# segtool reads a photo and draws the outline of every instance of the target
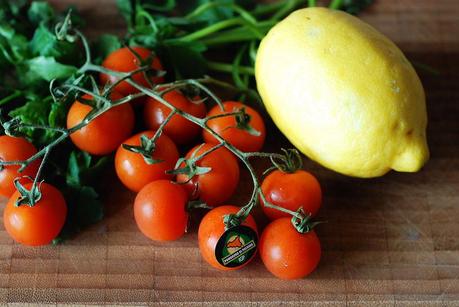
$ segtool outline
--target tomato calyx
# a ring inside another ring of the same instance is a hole
[[[40,190],[41,185],[43,181],[41,181],[37,184],[32,184],[30,191],[26,188],[20,183],[20,179],[25,178],[29,179],[33,181],[29,176],[22,176],[24,177],[19,177],[14,179],[14,185],[21,196],[16,200],[15,205],[17,207],[21,205],[27,205],[31,207],[32,207],[37,203],[39,202],[42,197],[42,194]]]
[[[92,87],[92,93],[88,98],[88,94],[78,98],[78,101],[83,104],[90,106],[92,109],[86,117],[87,118],[91,116],[95,113],[101,109],[109,109],[112,104],[110,97],[110,88],[105,88],[102,90],[100,90],[93,76],[89,77]]]
[[[311,231],[319,224],[325,223],[322,221],[313,221],[310,214],[305,214],[305,213],[302,207],[300,207],[296,212],[296,214],[292,216],[291,222],[293,226],[298,232],[303,234]]]
[[[225,230],[230,229],[230,228],[239,226],[241,223],[241,218],[236,214],[227,214],[229,215],[225,215],[223,219],[223,223],[225,224]]]
[[[140,142],[142,143],[138,146],[134,145],[122,144],[122,147],[126,150],[142,155],[146,163],[150,165],[163,162],[163,160],[153,158],[153,154],[156,146],[155,141],[156,143],[156,135],[151,138],[151,139],[146,136],[147,135],[142,134],[140,137]]]
[[[250,125],[251,117],[250,115],[246,113],[246,111],[245,107],[243,107],[237,110],[241,113],[239,113],[235,115],[236,124],[236,128],[242,130],[247,131],[250,135],[255,136],[260,136],[261,132],[257,130]]]
[[[176,175],[183,174],[187,176],[188,179],[185,181],[181,181],[177,183],[181,184],[185,184],[189,182],[196,176],[205,174],[211,171],[211,167],[203,167],[199,166],[196,164],[197,160],[193,157],[189,159],[184,158],[180,158],[177,162],[176,168],[172,170],[165,172],[169,174]],[[177,168],[179,165],[184,164],[184,166]]]
[[[269,157],[274,167],[268,169],[265,173],[269,172],[273,169],[277,169],[285,173],[294,173],[298,170],[302,168],[303,164],[303,160],[298,150],[294,148],[286,149],[282,148],[284,155],[273,155]]]
[[[177,90],[179,91],[192,103],[198,105],[205,102],[207,99],[207,97],[201,98],[201,91],[199,87],[195,87],[191,85],[187,85]]]
[[[163,77],[166,73],[166,71],[162,70],[153,69],[152,67],[153,61],[154,60],[156,56],[155,52],[151,51],[151,53],[147,58],[143,59],[131,46],[127,45],[124,46],[135,56],[135,57],[138,62],[138,67],[147,67],[149,68],[141,73],[145,74],[147,82],[152,86],[150,77],[151,78],[159,77]]]
[[[23,136],[23,135],[20,130],[21,126],[21,120],[18,118],[14,118],[8,121],[4,122],[3,119],[0,118],[1,125],[3,128],[5,134],[12,137],[19,137]]]
[[[180,184],[187,184],[196,176],[205,174],[211,171],[213,169],[210,167],[203,167],[196,164],[197,162],[205,156],[211,153],[224,145],[221,143],[216,145],[208,150],[197,156],[197,154],[201,148],[206,144],[204,143],[197,147],[192,153],[190,158],[181,158],[178,160],[174,169],[166,172],[166,173],[170,174],[175,175],[183,174],[187,176],[187,180],[185,181],[177,182]],[[180,167],[183,163],[185,166]]]
[[[242,224],[246,219],[249,215],[253,208],[253,206],[257,203],[255,202],[249,202],[248,204],[242,207],[241,208],[236,214],[228,214],[224,216],[223,221],[225,226],[225,230],[229,229],[233,227],[236,227]]]

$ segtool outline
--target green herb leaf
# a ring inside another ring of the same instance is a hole
[[[169,71],[175,71],[175,79],[186,78],[195,78],[202,77],[207,71],[206,59],[204,58],[203,53],[206,49],[205,45],[198,42],[193,42],[176,41],[172,42],[165,42],[162,47],[163,49],[159,51],[160,55]],[[193,66],[189,64],[193,62]]]
[[[120,40],[117,36],[109,34],[104,34],[99,37],[95,43],[92,50],[93,50],[95,59],[94,62],[96,63],[100,63],[112,52],[122,47],[121,41]]]
[[[44,80],[49,82],[54,79],[60,79],[67,78],[73,75],[77,70],[77,68],[73,66],[62,64],[56,61],[54,57],[38,56],[25,62],[22,68],[23,75],[23,83],[29,84],[40,80]]]
[[[49,5],[49,3],[41,1],[33,1],[30,6],[27,14],[29,19],[32,24],[37,25],[41,23],[47,23],[54,19],[54,12],[53,8]]]
[[[63,103],[53,102],[52,101],[51,107],[48,118],[48,123],[51,127],[55,127],[55,128],[59,127],[63,127],[65,123],[67,114],[67,109],[68,109],[67,105]]]
[[[205,10],[193,20],[198,20],[205,23],[209,25],[224,20],[234,17],[235,13],[233,9],[227,6],[229,4],[235,4],[235,0],[222,0],[218,1],[208,0],[193,0],[191,1],[187,1],[183,7],[188,14],[197,8],[205,5],[214,4],[218,4],[215,6],[213,6]]]
[[[155,4],[147,3],[144,4],[144,7],[150,10],[160,12],[169,12],[175,8],[176,6],[176,0],[164,0],[162,1],[156,1],[155,0]],[[160,2],[159,4],[157,3],[156,2]]]
[[[76,63],[75,58],[79,58],[75,55],[77,46],[66,41],[58,40],[53,32],[47,28],[44,24],[40,24],[36,30],[30,43],[30,48],[34,56],[40,55],[47,57],[53,57],[57,60],[71,61],[72,60]]]
[[[116,2],[119,10],[122,15],[124,18],[128,26],[128,28],[131,28],[133,24],[133,20],[134,8],[133,1],[129,0],[117,0]]]
[[[74,186],[66,186],[62,188],[67,205],[67,213],[66,222],[58,237],[53,240],[53,244],[59,243],[69,238],[77,233],[87,226],[95,223],[101,220],[104,215],[104,208],[97,192],[91,186],[81,186],[78,185]]]
[[[0,26],[0,53],[7,62],[14,64],[25,59],[28,55],[28,48],[27,44],[28,40],[24,35],[16,33],[16,32],[9,24],[2,23]]]
[[[80,151],[74,151],[70,154],[67,172],[66,181],[68,185],[82,185],[91,183],[96,175],[108,164],[110,158],[105,156],[105,157],[94,159],[89,153]]]
[[[339,9],[355,15],[359,13],[363,10],[368,6],[374,2],[374,0],[342,0],[341,7],[340,5]]]
[[[46,125],[49,123],[47,121],[50,110],[50,100],[31,99],[24,105],[11,111],[8,115],[12,118],[18,119],[21,122],[27,124],[42,125]],[[45,144],[52,140],[56,132],[35,129],[25,128],[21,128],[21,132],[30,138],[34,140],[36,144]]]

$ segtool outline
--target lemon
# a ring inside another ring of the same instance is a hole
[[[424,90],[415,70],[395,44],[368,24],[357,18],[344,12],[323,8],[308,8],[296,11],[272,28],[262,41],[258,51],[255,65],[257,86],[266,108],[276,125],[294,145],[306,155],[326,167],[343,174],[359,177],[378,177],[391,170],[406,172],[417,172],[429,158],[425,132],[427,121]]]

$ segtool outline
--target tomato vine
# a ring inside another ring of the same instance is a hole
[[[59,39],[74,43],[79,39],[84,49],[86,57],[84,64],[78,69],[79,77],[72,81],[67,81],[57,87],[54,79],[50,84],[51,97],[58,103],[72,93],[85,94],[91,95],[95,101],[93,110],[84,119],[81,123],[68,129],[51,127],[44,125],[36,125],[26,124],[17,119],[1,123],[6,134],[12,136],[20,136],[20,130],[25,127],[29,128],[51,130],[60,134],[57,138],[45,146],[35,154],[26,160],[16,161],[0,161],[0,166],[13,165],[20,165],[22,170],[35,160],[42,158],[39,170],[30,189],[25,188],[17,179],[15,184],[21,196],[16,205],[26,204],[33,207],[41,198],[40,187],[40,179],[41,171],[48,159],[49,153],[73,133],[89,124],[95,119],[114,107],[124,104],[139,97],[148,96],[158,101],[170,109],[170,114],[156,132],[152,138],[144,140],[145,145],[143,149],[125,146],[125,148],[143,156],[147,163],[156,163],[150,154],[154,151],[154,144],[161,134],[165,125],[172,116],[177,114],[206,130],[219,142],[206,152],[187,160],[182,158],[171,173],[175,174],[188,171],[194,174],[206,172],[210,170],[197,167],[196,162],[220,147],[224,147],[235,155],[249,171],[253,185],[253,190],[249,201],[235,214],[230,214],[226,216],[224,221],[227,228],[241,225],[261,197],[266,207],[273,208],[292,215],[292,223],[298,231],[303,232],[308,231],[314,224],[310,223],[309,218],[301,210],[293,211],[275,205],[267,201],[261,189],[259,180],[256,172],[249,159],[255,157],[270,158],[276,166],[275,160],[291,163],[293,151],[285,151],[286,154],[253,152],[244,152],[227,141],[220,135],[210,128],[208,124],[209,120],[220,117],[233,116],[239,120],[238,129],[246,129],[253,132],[253,128],[248,124],[250,117],[243,108],[235,111],[202,118],[194,116],[174,106],[163,97],[167,92],[178,89],[187,89],[194,88],[202,91],[223,109],[222,103],[218,96],[209,89],[208,85],[212,85],[234,89],[232,85],[206,76],[199,79],[185,79],[172,82],[153,85],[149,88],[134,81],[131,77],[139,72],[146,73],[151,69],[148,64],[128,73],[114,71],[92,63],[89,44],[85,36],[78,30],[72,27],[71,18],[69,17],[55,27],[56,35]],[[113,101],[109,98],[110,93],[118,83],[124,81],[128,83],[140,92]],[[100,91],[91,73],[102,73],[116,77],[118,81]],[[90,90],[81,85],[84,78],[89,79],[92,86]],[[184,168],[179,168],[182,163],[186,164]],[[297,152],[295,157],[299,157]]]

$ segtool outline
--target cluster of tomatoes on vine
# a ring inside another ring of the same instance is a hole
[[[215,268],[223,270],[239,269],[247,264],[250,260],[231,267],[224,266],[216,259],[216,245],[223,233],[229,228],[228,217],[236,217],[236,223],[249,227],[258,235],[257,225],[250,214],[251,206],[242,219],[240,207],[226,203],[234,193],[239,182],[240,170],[235,151],[242,153],[257,152],[262,148],[266,133],[263,119],[257,111],[241,102],[227,101],[215,106],[208,112],[202,98],[174,88],[161,97],[175,107],[175,112],[161,102],[150,97],[118,105],[97,116],[86,125],[70,134],[70,138],[76,147],[91,154],[100,156],[115,152],[115,170],[121,182],[129,189],[137,193],[134,204],[134,216],[138,227],[143,234],[152,240],[163,241],[177,240],[186,233],[189,211],[197,204],[204,204],[211,209],[201,221],[198,232],[199,248],[204,259]],[[300,170],[302,166],[285,160],[266,176],[259,189],[265,198],[259,200],[258,191],[254,190],[253,198],[261,203],[264,213],[272,222],[265,228],[257,242],[257,248],[261,258],[268,270],[278,277],[288,279],[301,278],[313,271],[320,259],[320,243],[314,231],[306,225],[310,216],[315,216],[321,204],[321,188],[316,178],[306,171]],[[21,203],[22,191],[33,185],[25,182],[24,176],[35,177],[40,165],[40,158],[22,167],[18,165],[0,165],[0,193],[10,198],[4,211],[4,227],[15,241],[32,246],[49,244],[59,233],[65,222],[67,210],[65,199],[57,188],[44,182],[37,185],[39,195],[33,203]],[[110,70],[122,72],[132,72],[141,67],[139,61],[148,59],[152,69],[159,71],[163,69],[160,60],[148,49],[141,47],[126,47],[115,51],[106,58],[102,66]],[[25,161],[38,152],[36,148],[23,137],[0,136],[0,161]],[[67,130],[82,123],[94,108],[90,103],[95,98],[86,93],[71,106],[67,115]],[[117,83],[110,94],[110,99],[114,101],[139,91],[127,81],[120,81],[108,74],[101,73],[99,78],[102,85]],[[131,80],[145,87],[163,82],[163,76],[157,75],[148,80],[145,74],[140,72],[132,75]],[[143,125],[148,129],[132,136],[136,119],[132,105],[143,107]],[[189,151],[184,158],[180,158],[177,146],[189,145],[200,137],[204,140]],[[188,114],[201,119],[209,118],[203,128],[182,115]],[[225,141],[218,140],[215,135],[219,136]],[[289,212],[296,212],[293,218]],[[228,112],[236,115],[225,116]],[[266,200],[271,206],[264,205]]]

